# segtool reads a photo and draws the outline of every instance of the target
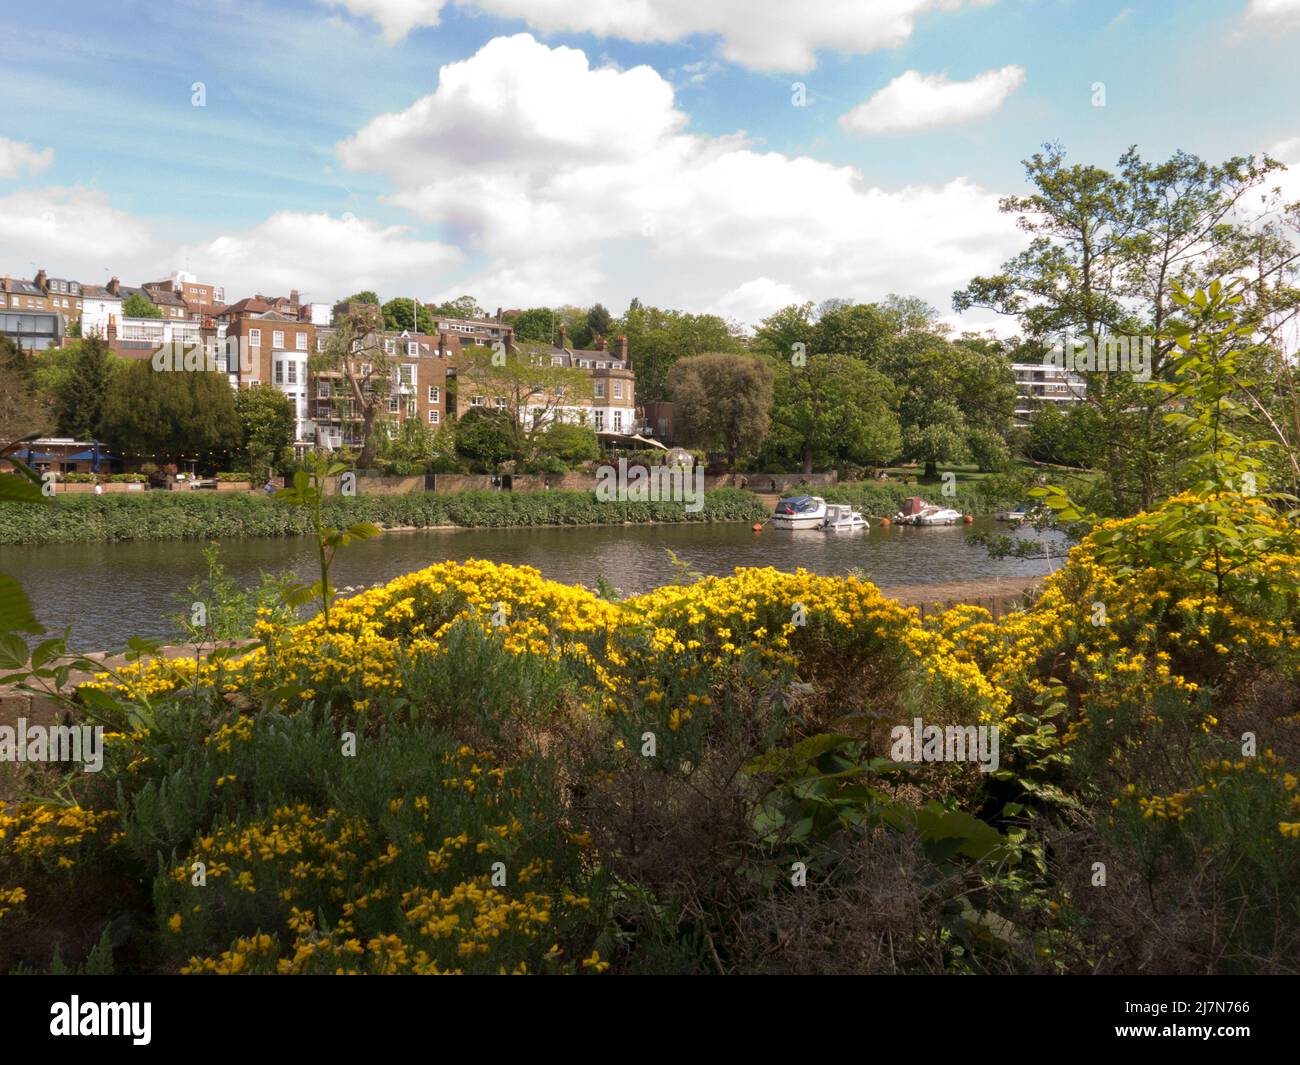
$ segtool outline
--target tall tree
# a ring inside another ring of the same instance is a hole
[[[556,321],[554,313],[548,308],[537,307],[525,310],[513,316],[509,324],[514,328],[516,341],[543,344],[553,344],[556,339]]]
[[[406,298],[394,298],[383,304],[382,311],[385,329],[398,332],[409,331],[427,335],[435,332],[435,318],[431,310],[417,300]]]
[[[48,429],[51,416],[46,402],[38,390],[35,379],[33,362],[10,337],[0,335],[0,407],[0,445],[35,432],[43,432]]]
[[[638,395],[643,403],[669,399],[667,383],[670,369],[678,359],[710,352],[742,352],[748,345],[737,326],[715,315],[697,315],[651,307],[630,307],[626,315],[616,323],[616,332],[627,336],[630,354],[637,377]]]
[[[229,454],[239,449],[241,441],[232,388],[225,374],[215,372],[154,370],[149,360],[132,361],[122,372],[113,374],[103,411],[103,435],[113,450],[125,456],[177,463],[191,457],[210,465],[223,465]]]
[[[594,337],[609,337],[614,326],[614,319],[610,312],[600,303],[596,303],[587,311],[587,324],[589,333]]]
[[[804,474],[813,473],[815,459],[833,462],[844,460],[867,465],[883,464],[898,455],[902,444],[899,423],[893,408],[897,390],[887,377],[856,359],[841,355],[814,355],[803,365],[779,360],[771,419],[798,442]]]
[[[295,414],[293,405],[284,393],[273,385],[265,383],[238,390],[235,396],[235,406],[239,422],[243,457],[252,476],[260,483],[263,476],[288,469],[293,459],[292,443],[295,431]]]
[[[1232,261],[1259,279],[1270,275],[1295,252],[1274,245],[1260,262],[1250,263],[1250,250],[1262,250],[1253,229],[1248,197],[1279,164],[1266,158],[1234,157],[1215,165],[1180,151],[1163,163],[1148,163],[1132,148],[1123,154],[1114,169],[1068,164],[1061,146],[1048,145],[1024,164],[1033,193],[1005,198],[1001,205],[1030,237],[1028,248],[1004,264],[1000,274],[976,278],[952,300],[957,311],[980,306],[1017,319],[1028,339],[1050,345],[1066,333],[1102,352],[1108,339],[1146,337],[1151,343],[1151,376],[1168,380],[1173,344],[1167,327],[1173,312],[1171,284],[1195,288]],[[1109,429],[1099,448],[1099,462],[1106,475],[1106,499],[1092,501],[1105,513],[1128,513],[1153,504],[1171,485],[1170,474],[1180,447],[1181,431],[1163,420],[1164,398],[1125,372],[1087,372],[1087,402],[1097,407]]]
[[[97,337],[76,342],[67,359],[65,372],[54,392],[53,409],[59,433],[79,440],[95,440],[101,437],[104,407],[117,360],[105,342]]]
[[[725,452],[729,469],[734,473],[739,458],[757,448],[767,434],[774,391],[774,373],[770,360],[754,355],[730,353],[705,353],[677,360],[669,371],[668,390],[674,406],[674,429],[685,443]]]
[[[358,467],[368,468],[373,462],[382,434],[380,424],[387,416],[390,396],[397,385],[398,364],[383,351],[382,316],[379,306],[358,306],[343,317],[326,342],[325,351],[314,354],[309,361],[312,373],[337,373],[343,377],[343,389],[361,420],[360,433],[361,445],[357,460]]]

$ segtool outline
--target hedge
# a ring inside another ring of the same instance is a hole
[[[262,495],[157,492],[141,496],[119,495],[57,497],[44,507],[0,502],[0,545],[213,539],[304,535],[308,532],[307,513]],[[365,520],[387,528],[447,526],[504,527],[698,521],[704,522],[753,521],[767,517],[767,509],[755,495],[735,488],[707,491],[702,511],[690,514],[681,502],[629,503],[598,502],[593,493],[570,491],[527,493],[472,491],[447,496],[424,492],[392,496],[333,498],[326,503],[326,521],[338,527]]]

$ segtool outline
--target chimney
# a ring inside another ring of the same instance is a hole
[[[299,293],[297,289],[291,290],[289,299],[291,307],[296,310],[299,305]]]
[[[561,348],[567,348],[567,330],[565,325],[562,321],[559,326],[559,333],[558,346]]]
[[[120,278],[113,276],[106,287],[108,292],[114,296],[120,296],[121,292]]]
[[[620,358],[626,363],[628,359],[628,341],[625,335],[618,336],[619,354]]]
[[[110,313],[108,320],[106,339],[110,341],[116,339],[117,332],[116,323],[116,317]]]
[[[502,319],[502,314],[503,312],[501,307],[498,307],[496,313],[495,321],[500,322]]]
[[[606,351],[606,342],[604,336],[597,336],[595,344],[595,350],[600,351]]]
[[[438,335],[438,353],[439,357],[446,357],[448,342],[448,335],[446,331],[440,331]]]
[[[34,279],[34,285],[44,293],[48,293],[48,281],[46,272],[44,268],[40,268],[37,273]]]

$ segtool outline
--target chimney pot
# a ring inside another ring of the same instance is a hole
[[[559,335],[558,346],[562,348],[567,348],[567,330],[564,323],[560,323],[559,328]]]
[[[625,335],[621,335],[618,337],[620,358],[626,361],[628,356],[628,340]]]
[[[606,351],[606,341],[603,336],[599,336],[596,338],[595,349],[599,351]]]

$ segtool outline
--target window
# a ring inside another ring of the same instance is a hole
[[[470,396],[470,406],[486,406],[486,398],[480,395],[478,396]]]
[[[617,399],[621,399],[623,395],[622,381],[615,381],[613,384],[613,398]]]
[[[386,338],[383,343],[383,349],[386,354],[393,354],[395,351],[395,341]]]
[[[411,364],[403,364],[399,369],[399,378],[401,383],[408,386],[413,386],[415,379],[415,373],[416,367]]]
[[[260,348],[261,342],[261,330],[257,328],[251,328],[248,333],[249,338],[248,342],[250,347]]]
[[[605,412],[602,410],[596,410],[594,413],[595,430],[598,432],[603,431],[604,427]]]
[[[319,381],[317,388],[317,397],[321,399],[327,399],[331,397],[331,384],[326,381]]]
[[[440,400],[440,388],[431,385],[428,389],[428,402],[432,404],[438,403]]]
[[[623,425],[622,410],[615,410],[613,413],[613,427],[615,432],[621,432]]]
[[[361,373],[362,377],[369,377],[372,369],[371,364],[367,362],[363,362],[361,365]]]
[[[552,356],[552,366],[563,366],[563,356]]]
[[[353,340],[351,345],[351,349],[353,353],[361,351],[362,346],[362,342],[359,340]]]
[[[412,341],[408,341],[407,346],[407,354],[410,356],[417,356],[419,352],[419,347],[418,342]]]
[[[393,396],[389,398],[388,406],[390,414],[395,414],[399,413],[400,407],[400,398]]]
[[[291,360],[287,360],[287,383],[293,385],[298,384],[298,365],[296,361]]]
[[[594,382],[594,397],[599,399],[605,397],[605,386],[604,382]]]
[[[406,415],[408,418],[412,418],[416,417],[418,412],[417,407],[417,402],[413,399],[408,399],[406,406]]]
[[[295,334],[295,344],[296,350],[303,351],[308,351],[308,335],[304,332],[299,332]]]
[[[508,401],[504,398],[499,397],[495,399],[495,404],[498,409],[502,409],[508,407]]]
[[[284,384],[284,365],[282,360],[274,360],[274,382],[277,384]]]
[[[440,412],[435,409],[428,412],[428,420],[430,424],[439,424],[440,420]]]
[[[317,352],[324,352],[325,348],[326,338],[322,336],[317,336]]]
[[[285,333],[281,330],[273,331],[273,348],[276,350],[282,350],[284,347],[284,339]]]

